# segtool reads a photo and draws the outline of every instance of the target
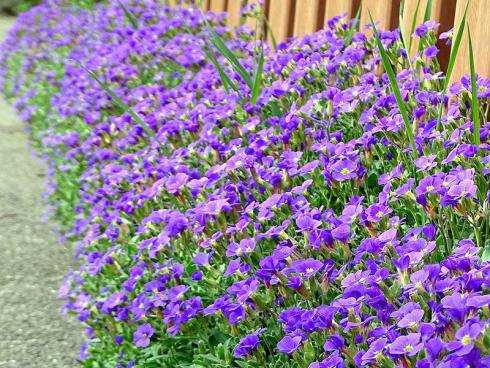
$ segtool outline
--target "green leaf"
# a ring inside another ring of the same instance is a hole
[[[444,98],[451,78],[452,73],[455,63],[464,29],[466,23],[467,13],[469,2],[469,0],[466,5],[464,13],[460,24],[458,30],[456,37],[452,46],[449,61],[445,79],[443,90],[441,96],[441,101],[438,108],[437,126],[439,130],[440,127],[444,102]]]
[[[483,262],[488,261],[490,260],[490,247],[488,246],[484,248],[481,258]]]
[[[467,29],[468,33],[469,45],[470,72],[471,80],[471,91],[472,89],[471,104],[473,121],[474,137],[474,144],[478,147],[480,144],[480,131],[479,133],[480,127],[479,118],[478,103],[478,99],[476,85],[476,79],[474,61],[474,56],[473,51],[471,33],[468,25]]]
[[[137,21],[135,17],[126,7],[120,0],[117,0],[117,1],[119,5],[122,9],[126,17],[134,29],[138,29],[138,25]]]
[[[107,93],[122,110],[130,115],[133,119],[145,132],[145,133],[151,137],[159,144],[162,151],[165,151],[165,147],[160,141],[152,129],[142,120],[140,116],[133,111],[129,105],[128,105],[122,100],[107,86],[97,77],[95,73],[89,70],[84,66],[80,64],[81,66],[98,85]]]
[[[427,0],[426,8],[425,9],[423,21],[424,23],[430,19],[431,15],[432,0]],[[422,51],[424,47],[424,42],[420,42],[419,45],[419,51]]]
[[[426,6],[424,15],[424,19],[423,21],[424,23],[429,20],[430,20],[432,8],[432,0],[428,0]]]
[[[241,93],[240,92],[238,88],[235,84],[228,76],[222,67],[220,66],[218,61],[216,57],[212,51],[208,50],[205,49],[204,51],[213,64],[217,70],[219,74],[223,84],[223,86],[228,94],[230,93],[229,88],[230,85],[237,93]]]
[[[362,6],[361,2],[354,18],[352,19],[351,24],[347,33],[344,43],[347,46],[351,41],[360,23],[359,21],[360,19],[361,10]]]
[[[414,156],[418,158],[418,153],[416,148],[413,134],[411,125],[406,108],[405,103],[402,98],[401,94],[396,78],[395,74],[391,65],[389,58],[379,37],[378,32],[375,25],[370,12],[369,13],[370,19],[373,30],[373,32],[379,51],[384,69],[385,69],[387,74],[401,114],[404,122],[406,134],[407,134]]]
[[[404,1],[402,0],[400,7],[399,18],[399,25],[400,35],[401,41],[405,50],[407,53],[407,58],[409,65],[410,69],[413,70],[413,67],[411,61],[409,50],[407,47],[406,40],[407,38],[404,30],[403,23],[404,25],[403,18]],[[410,42],[411,40],[413,38],[410,38]]]
[[[261,52],[256,72],[255,71],[255,76],[252,90],[251,103],[254,106],[260,94],[262,85],[262,78],[264,59],[264,51],[263,46],[262,44]]]
[[[209,24],[207,21],[206,25],[212,37],[212,42],[221,55],[225,57],[230,63],[234,69],[248,86],[252,90],[253,87],[252,82],[248,73],[238,60],[234,53],[227,47],[224,41],[215,31]]]
[[[267,33],[270,35],[272,44],[274,49],[278,48],[277,47],[277,42],[272,29],[268,20],[267,17],[264,16],[264,22],[267,28]]]
[[[418,0],[412,21],[411,25],[409,42],[408,53],[410,54],[412,46],[413,38],[412,36],[415,30],[416,26],[418,13],[420,4],[420,0]]]

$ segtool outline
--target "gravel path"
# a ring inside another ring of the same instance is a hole
[[[41,221],[44,209],[40,198],[44,190],[44,167],[31,153],[32,149],[28,145],[28,138],[10,106],[0,97],[0,368],[23,368],[78,367],[76,361],[81,343],[82,330],[80,324],[73,318],[65,317],[59,312],[62,302],[57,297],[57,291],[63,277],[74,264],[72,257],[73,251],[59,244],[57,237],[52,230],[54,224],[46,224]],[[6,31],[13,23],[12,19],[0,17],[0,40],[4,37]]]

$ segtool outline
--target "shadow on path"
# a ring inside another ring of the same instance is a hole
[[[41,221],[44,210],[41,196],[45,188],[43,181],[45,169],[39,160],[34,158],[28,145],[28,139],[11,106],[0,96],[0,368],[25,368],[78,367],[76,361],[81,343],[82,330],[79,322],[72,318],[62,316],[59,310],[63,303],[56,296],[63,277],[74,264],[72,257],[73,251],[59,244],[50,224],[46,224]],[[0,17],[0,39],[3,39],[7,30],[14,22],[13,18]]]

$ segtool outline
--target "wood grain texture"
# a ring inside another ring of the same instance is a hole
[[[314,32],[324,27],[325,21],[335,16],[347,13],[350,20],[355,14],[361,0],[265,0],[265,12],[276,40],[280,42],[291,36],[300,36]],[[490,47],[488,47],[488,40],[490,33],[490,0],[471,0],[468,12],[468,23],[471,30],[474,47],[476,70],[483,77],[490,77]],[[370,23],[368,9],[375,21],[379,21],[378,28],[383,30],[394,29],[399,23],[400,0],[362,0],[361,25],[361,30]],[[461,20],[467,0],[432,0],[431,13],[430,18],[440,23],[438,34],[453,28],[457,29]],[[243,4],[259,3],[259,0],[202,0],[203,8],[218,13],[228,10],[228,23],[231,27],[240,25],[240,11]],[[468,73],[468,36],[465,30],[452,78],[453,82],[463,75]],[[407,39],[411,37],[411,25],[418,0],[405,0],[403,12],[403,26]],[[447,67],[450,50],[450,46],[446,46],[444,41],[438,41],[437,45],[440,49],[438,60],[444,71]],[[416,21],[417,26],[422,23],[428,0],[421,0]],[[415,56],[418,51],[418,38],[413,38],[411,56]],[[249,18],[247,22],[248,26],[255,30],[255,19]],[[176,0],[169,0],[170,4],[175,5]],[[264,31],[261,26],[259,34]],[[266,37],[271,40],[270,34]],[[368,36],[372,33],[367,31]]]
[[[228,14],[228,24],[231,26],[236,26],[240,25],[240,19],[241,21],[240,13],[242,6],[242,0],[228,0],[227,8]]]
[[[453,23],[456,0],[432,0],[430,19],[440,23],[437,35],[452,28]],[[412,24],[417,8],[417,4],[418,0],[405,0],[403,12],[403,29],[407,38],[407,46],[411,37],[412,39],[412,47],[410,55],[413,57],[417,54],[419,45],[419,38],[411,35]],[[416,27],[423,22],[425,11],[429,0],[420,0],[420,4],[417,12]],[[445,42],[439,42],[438,45],[441,50],[440,51],[439,58],[444,59],[441,63],[447,65],[447,60],[450,48],[445,46]]]
[[[253,30],[255,30],[257,21],[256,20],[255,18],[251,17],[247,17],[246,22],[247,25]],[[254,5],[256,6],[260,6],[259,0],[247,0],[246,2],[248,6]],[[261,30],[259,28],[259,35],[261,34]]]
[[[277,41],[280,42],[293,35],[294,7],[294,0],[270,0],[269,9],[269,13],[268,20],[273,33]],[[268,39],[270,40],[270,35],[268,35]]]
[[[490,50],[489,46],[490,24],[489,16],[490,10],[490,2],[487,0],[472,0],[468,8],[467,19],[469,27],[471,31],[471,36],[473,44],[473,49],[476,73],[481,77],[490,78]],[[453,82],[458,80],[464,75],[469,73],[469,53],[468,34],[466,28],[462,39],[451,80]],[[467,1],[457,0],[454,25],[455,31],[456,32],[463,16]]]
[[[398,25],[398,18],[400,3],[398,0],[363,0],[362,3],[361,17],[360,22],[361,29],[362,31],[367,24],[370,24],[369,12],[370,12],[374,21],[379,22],[376,27],[380,30],[388,30],[393,28]],[[365,32],[370,35],[371,31]]]
[[[224,11],[226,11],[226,0],[210,0],[210,10],[215,13],[220,13]]]
[[[335,16],[344,15],[342,14],[347,13],[346,21],[354,17],[360,4],[360,0],[326,0],[325,11],[325,22]]]
[[[296,2],[294,22],[294,36],[300,36],[312,33],[323,27],[323,13],[319,21],[319,16],[321,12],[322,1],[318,0],[300,0]]]

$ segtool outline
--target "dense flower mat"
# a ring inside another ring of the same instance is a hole
[[[435,58],[435,22],[426,22],[415,30],[423,48],[410,65],[397,32],[380,32],[381,41],[389,53],[413,128],[417,152],[412,151],[397,104],[373,39],[351,29],[340,16],[329,21],[325,30],[281,45],[265,58],[262,86],[256,105],[250,103],[250,88],[222,56],[215,54],[240,91],[225,92],[219,73],[206,56],[210,35],[200,11],[190,7],[169,8],[160,1],[113,2],[81,10],[53,0],[20,16],[2,48],[0,81],[5,94],[12,97],[50,171],[48,203],[62,225],[62,236],[77,243],[81,268],[70,273],[60,291],[69,310],[87,325],[87,340],[80,358],[85,367],[402,367],[489,367],[490,334],[489,191],[490,157],[488,111],[490,80],[477,78],[481,145],[475,146],[470,99],[470,77],[465,77],[441,97],[443,77]],[[205,16],[250,74],[256,70],[252,32],[243,27],[232,33],[221,25],[222,19],[211,14]],[[149,125],[158,141],[122,110],[87,72],[92,71]],[[444,108],[441,124],[437,124],[437,109],[442,97]],[[127,10],[137,19],[137,29],[130,24]]]

